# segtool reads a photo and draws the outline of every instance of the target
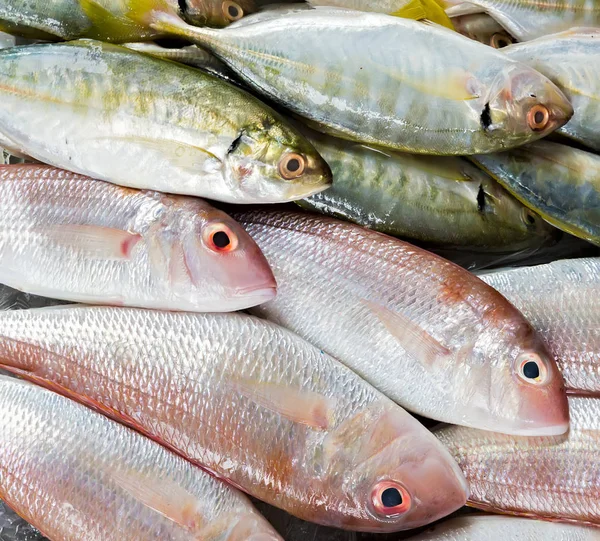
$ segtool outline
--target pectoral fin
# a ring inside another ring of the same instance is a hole
[[[411,0],[397,11],[390,13],[390,15],[408,19],[421,20],[426,19],[430,21],[453,30],[455,29],[444,9],[434,0]]]

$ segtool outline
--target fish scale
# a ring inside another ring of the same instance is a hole
[[[237,539],[242,530],[262,541],[276,541],[279,537],[241,494],[137,433],[61,396],[12,378],[0,377],[1,437],[0,481],[2,497],[23,516],[52,538],[76,541],[81,539],[126,540],[161,538],[176,540],[195,539],[221,541]],[[183,516],[188,512],[187,522],[181,522],[180,512]]]
[[[174,449],[264,501],[277,505],[300,517],[325,524],[367,531],[392,531],[423,525],[460,507],[466,498],[461,474],[445,450],[416,420],[341,364],[287,330],[248,315],[193,314],[99,307],[69,307],[62,309],[31,310],[0,313],[0,347],[6,368],[51,387],[59,385],[77,397],[111,410],[111,415]],[[372,488],[387,478],[403,484],[413,501],[410,510],[393,518],[380,517],[372,508]],[[430,490],[431,478],[436,480],[437,491]],[[354,435],[344,435],[351,428]]]
[[[571,421],[569,434],[563,436],[530,438],[510,436],[460,427],[447,427],[436,430],[435,434],[448,448],[459,463],[469,482],[470,490],[470,505],[491,511],[522,515],[531,515],[554,520],[567,520],[600,525],[600,399],[585,397],[568,397]]]

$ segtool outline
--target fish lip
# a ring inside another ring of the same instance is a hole
[[[332,187],[333,183],[331,182],[327,182],[329,183],[316,186],[312,189],[308,191],[302,189],[301,195],[294,193],[290,194],[290,199],[287,201],[293,201],[301,199],[304,199],[321,192]]]
[[[234,297],[241,299],[246,299],[251,302],[255,300],[261,300],[257,304],[271,300],[276,296],[277,292],[277,288],[274,284],[273,286],[265,286],[242,288],[237,290]],[[248,306],[255,306],[253,304]]]
[[[569,421],[561,423],[543,426],[537,426],[518,428],[514,430],[512,434],[518,436],[559,436],[567,433],[569,429],[570,425]]]

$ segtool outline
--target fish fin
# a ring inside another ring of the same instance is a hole
[[[454,31],[454,27],[448,16],[440,5],[434,0],[411,0],[397,11],[390,13],[390,15],[402,18],[418,20],[426,19],[432,22],[448,28]]]
[[[202,27],[193,26],[188,24],[178,16],[174,14],[159,12],[155,12],[150,27],[158,32],[172,35],[187,39],[191,42],[200,45],[204,45],[208,46],[213,40],[215,30]],[[217,32],[223,31],[219,29]]]
[[[37,229],[36,232],[47,237],[59,245],[83,252],[93,257],[111,260],[126,260],[131,258],[132,251],[142,238],[139,234],[113,228],[91,225],[59,224]]]
[[[92,23],[93,27],[87,32],[87,37],[99,39],[103,38],[118,41],[125,39],[130,39],[134,35],[143,33],[144,27],[142,21],[137,21],[125,16],[119,16],[104,7],[95,0],[79,0],[79,3],[84,13]]]
[[[274,383],[269,383],[237,378],[228,384],[238,392],[253,402],[294,422],[300,423],[319,430],[326,430],[330,424],[331,411],[329,399],[322,395],[309,391],[303,391]]]
[[[409,354],[426,366],[432,366],[437,360],[445,358],[451,355],[451,351],[441,344],[421,327],[399,312],[393,312],[387,308],[379,304],[365,300],[361,301],[374,313],[386,328]]]
[[[146,506],[191,532],[197,531],[203,526],[202,518],[197,510],[197,502],[195,497],[185,489],[169,479],[164,478],[154,484],[140,472],[116,470],[116,468],[110,471],[110,475],[117,485]]]
[[[486,11],[483,7],[469,2],[463,2],[463,3],[451,5],[447,7],[445,11],[448,17],[452,18],[460,16],[474,14],[485,13]]]

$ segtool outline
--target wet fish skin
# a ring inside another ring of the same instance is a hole
[[[490,16],[484,13],[474,13],[451,18],[451,21],[457,31],[465,36],[495,48],[503,48],[515,42],[513,37],[497,22]]]
[[[429,530],[409,538],[409,541],[505,541],[509,539],[515,541],[538,541],[542,539],[546,541],[597,541],[599,534],[598,530],[591,527],[505,516],[481,515],[467,515],[454,518],[435,525]]]
[[[491,16],[519,41],[528,41],[547,35],[578,27],[600,27],[600,7],[596,0],[549,0],[541,3],[535,0],[471,0],[467,2],[460,0],[445,0],[447,14],[452,18],[459,15],[484,12]]]
[[[456,458],[468,479],[471,492],[468,505],[486,510],[525,516],[533,516],[553,520],[573,521],[600,525],[600,400],[594,398],[569,396],[569,403],[571,422],[569,433],[561,436],[543,437],[525,437],[511,436],[454,426],[438,429],[434,433]]]
[[[48,166],[15,165],[0,167],[0,282],[35,295],[94,304],[112,304],[172,310],[201,311],[233,311],[272,299],[276,292],[276,283],[264,256],[244,229],[226,214],[202,200],[124,188]],[[214,243],[219,234],[228,242],[221,247]]]
[[[66,307],[0,313],[2,365],[39,383],[68,389],[71,396],[98,405],[132,426],[261,499],[311,521],[364,531],[396,531],[429,523],[461,507],[466,499],[464,478],[445,449],[416,420],[339,363],[289,331],[244,314],[187,314],[104,307]],[[371,503],[373,489],[385,482],[402,483],[408,507],[395,517],[382,519]]]
[[[600,156],[595,154],[564,145],[547,141],[538,141],[531,144],[505,152],[471,157],[474,162],[490,174],[518,199],[555,227],[600,246]]]
[[[446,245],[466,246],[489,250],[521,250],[544,244],[554,236],[554,229],[516,200],[485,173],[462,158],[421,156],[379,149],[312,132],[309,139],[331,167],[335,181],[332,187],[298,203],[302,207],[345,219],[390,235]]]
[[[78,41],[62,44],[43,44],[0,51],[0,132],[22,151],[45,163],[125,186],[203,197],[235,203],[281,202],[301,198],[324,189],[331,183],[331,171],[312,146],[277,113],[244,91],[198,70],[151,57],[114,45],[91,41]],[[293,160],[301,162],[294,172],[283,169]]]
[[[555,364],[525,318],[496,292],[464,270],[422,249],[361,227],[321,216],[288,212],[254,211],[233,214],[255,240],[268,260],[278,283],[278,297],[251,312],[287,327],[347,365],[385,394],[409,410],[433,419],[520,434],[564,433],[568,426],[568,413],[562,378]],[[520,377],[521,363],[530,356],[547,375],[542,385]]]
[[[50,538],[71,541],[86,539],[102,539],[107,541],[148,539],[155,537],[176,540],[198,539],[219,541],[245,539],[260,541],[276,541],[281,539],[242,494],[141,435],[57,394],[13,378],[0,376],[0,462],[0,493],[3,499],[23,517]]]
[[[600,258],[581,258],[556,261],[544,265],[496,271],[478,275],[481,279],[496,289],[523,313],[543,339],[563,375],[567,391],[600,395],[600,311],[597,305],[598,292],[600,288]]]
[[[257,23],[252,15],[221,32],[203,28],[181,29],[178,21],[166,17],[154,27],[166,30],[178,28],[192,41],[208,49],[226,63],[251,87],[307,119],[320,130],[349,139],[415,153],[449,155],[460,155],[490,152],[519,145],[544,136],[566,123],[572,114],[572,107],[554,84],[531,68],[508,59],[500,53],[448,30],[397,17],[330,8],[289,11],[267,19],[263,13]],[[548,113],[543,126],[532,129],[531,114],[540,107]],[[412,62],[413,57],[427,58],[427,62]],[[318,39],[327,34],[328,40]]]
[[[558,86],[573,105],[574,115],[558,132],[580,142],[593,150],[600,151],[600,83],[596,74],[600,71],[600,56],[597,43],[600,39],[600,28],[595,29],[574,29],[561,33],[543,37],[529,42],[514,45],[502,50],[508,57],[527,64],[545,75]]]
[[[47,541],[34,527],[30,525],[7,506],[4,502],[0,502],[0,541]]]

